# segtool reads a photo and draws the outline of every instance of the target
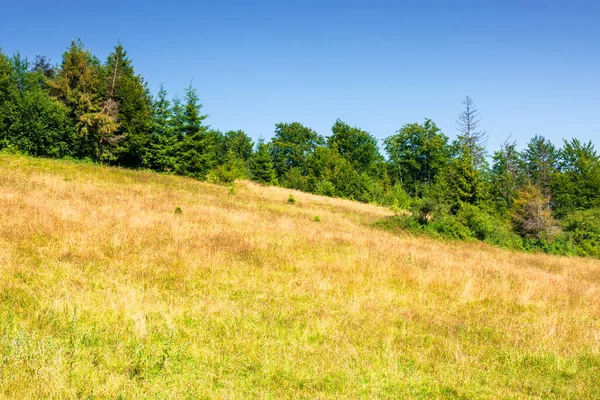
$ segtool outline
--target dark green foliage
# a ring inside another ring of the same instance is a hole
[[[368,172],[374,172],[375,164],[382,161],[382,157],[379,152],[376,138],[371,135],[367,132],[355,127],[352,127],[338,119],[332,128],[332,134],[327,140],[328,146],[336,150],[342,157],[350,162],[355,170],[359,173]]]
[[[223,141],[223,148],[226,155],[230,150],[239,158],[248,163],[253,153],[254,144],[251,138],[242,130],[237,130],[235,131],[229,131],[224,134]]]
[[[177,215],[182,215],[183,213],[182,209],[179,206],[175,208],[174,214]]]
[[[291,194],[290,194],[287,200],[287,203],[290,204],[295,204],[296,202],[296,201],[295,197]]]
[[[456,143],[457,151],[458,156],[451,161],[444,177],[450,184],[451,207],[455,210],[464,203],[475,205],[479,203],[484,198],[484,182],[482,172],[475,168],[475,163],[471,156],[469,149],[460,143]]]
[[[583,211],[577,211],[569,215],[565,220],[563,224],[564,230],[570,234],[575,245],[577,254],[585,256],[600,257],[600,208],[595,208]]]
[[[141,165],[151,141],[152,131],[152,116],[153,112],[152,99],[145,82],[141,76],[135,74],[132,62],[120,43],[109,56],[105,67],[104,76],[106,88],[106,98],[114,101],[118,106],[117,118],[119,125],[114,134],[119,140],[114,141],[114,147],[111,151],[114,162],[118,164],[130,167],[135,167]]]
[[[522,160],[526,174],[530,181],[540,188],[544,196],[549,197],[551,196],[550,186],[552,177],[556,171],[557,155],[557,151],[553,144],[542,136],[536,135],[528,144],[526,149],[521,154]]]
[[[90,51],[85,49],[81,41],[73,42],[65,54],[56,76],[49,83],[51,87],[51,94],[66,105],[70,111],[70,117],[76,133],[75,154],[81,157],[91,157],[98,161],[114,159],[110,149],[121,138],[114,135],[119,126],[118,121],[118,104],[109,97],[105,97],[106,87],[103,79],[103,69],[98,59],[92,55]]]
[[[36,156],[62,157],[71,155],[74,139],[73,128],[68,115],[69,110],[63,105],[49,96],[42,86],[46,79],[41,72],[32,71],[27,60],[23,59],[17,54],[11,60],[0,54],[0,100],[0,125],[4,126],[3,142],[20,152]]]
[[[493,164],[491,172],[491,193],[492,197],[495,201],[495,205],[500,214],[506,215],[513,206],[514,199],[519,188],[523,185],[524,179],[522,172],[523,170],[523,164],[516,148],[516,143],[506,141],[502,146],[501,150],[494,153],[493,158]]]
[[[287,188],[294,189],[302,191],[310,191],[309,177],[303,175],[301,169],[297,167],[292,167],[294,168],[289,169],[279,181],[282,186]]]
[[[0,134],[2,134],[0,140],[4,145],[0,144],[0,148],[6,146],[10,143],[8,136],[8,128],[12,125],[14,118],[14,114],[16,111],[16,106],[15,102],[18,90],[16,83],[16,78],[12,64],[10,60],[0,49]]]
[[[269,148],[277,175],[281,179],[291,168],[298,168],[301,173],[305,173],[307,166],[307,160],[314,152],[317,147],[324,144],[324,139],[313,130],[304,126],[298,122],[291,123],[280,123],[276,125],[275,134]]]
[[[145,167],[164,172],[174,171],[177,165],[178,159],[176,152],[175,152],[179,137],[173,125],[174,121],[174,111],[171,107],[171,103],[167,98],[167,93],[162,83],[156,99],[153,105],[152,116],[152,133],[148,150],[145,152],[142,164]]]
[[[249,166],[249,170],[251,179],[262,184],[273,185],[277,184],[276,174],[268,147],[261,138],[257,145],[257,150],[250,159]]]
[[[174,126],[178,139],[175,149],[178,159],[175,171],[182,175],[192,176],[201,179],[205,178],[209,171],[217,165],[219,146],[218,140],[219,134],[211,131],[203,123],[207,116],[200,113],[202,106],[199,102],[196,90],[190,85],[186,91],[183,106],[175,105],[174,113],[174,117],[176,124]]]
[[[450,162],[450,149],[448,145],[448,139],[433,122],[427,118],[423,124],[414,123],[406,125],[394,135],[389,137],[385,141],[385,148],[390,157],[391,165],[389,172],[394,181],[400,182],[411,195],[417,194],[422,185],[432,184],[439,172]]]
[[[564,217],[574,211],[600,207],[600,160],[591,142],[583,143],[576,139],[569,142],[565,141],[564,146],[559,153],[558,169],[560,173],[555,173],[551,183],[555,210],[558,217]]]
[[[45,92],[38,88],[33,88],[20,94],[16,103],[15,117],[8,132],[12,144],[22,152],[35,156],[52,157],[64,157],[72,155],[72,150],[75,139],[74,134],[74,128],[68,115],[68,110],[65,106],[53,99]]]

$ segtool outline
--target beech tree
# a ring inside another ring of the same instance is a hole
[[[390,158],[390,164],[389,173],[394,181],[400,182],[407,191],[412,195],[419,193],[421,186],[433,183],[436,177],[450,162],[450,148],[448,144],[448,139],[431,119],[426,119],[423,124],[414,123],[403,126],[396,134],[385,139],[384,146]]]
[[[314,153],[315,149],[325,143],[324,139],[316,132],[298,122],[291,123],[280,123],[276,124],[275,134],[271,142],[270,151],[275,169],[278,177],[280,178],[293,168],[298,168],[302,175],[306,172],[308,157]]]

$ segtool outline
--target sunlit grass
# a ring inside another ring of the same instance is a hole
[[[36,159],[0,154],[0,397],[13,398],[467,398],[597,398],[600,394],[600,261],[510,252],[475,243],[445,243],[409,235],[397,236],[372,228],[373,222],[392,214],[384,208],[241,182],[234,190],[183,178],[68,162]],[[291,193],[297,202],[287,203]]]

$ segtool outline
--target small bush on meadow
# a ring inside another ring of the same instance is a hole
[[[326,196],[334,197],[336,193],[334,184],[328,180],[324,180],[317,183],[315,189],[315,194]]]

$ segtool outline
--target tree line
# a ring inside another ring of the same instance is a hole
[[[31,62],[17,54],[9,56],[0,51],[0,149],[43,157],[86,159],[131,168],[143,168],[225,183],[243,179],[330,196],[380,204],[407,211],[380,223],[386,227],[457,239],[477,239],[509,248],[541,250],[552,253],[600,256],[600,159],[592,142],[566,140],[558,147],[542,136],[533,136],[521,152],[510,138],[491,156],[486,149],[487,134],[480,128],[479,114],[471,98],[467,97],[457,120],[459,135],[452,141],[430,119],[405,125],[379,145],[378,140],[367,131],[337,119],[327,137],[298,122],[276,124],[272,140],[255,143],[242,129],[223,132],[208,127],[197,92],[190,83],[182,97],[170,98],[162,85],[154,97],[143,77],[136,73],[132,61],[121,44],[117,45],[105,61],[99,59],[79,41],[73,41],[58,64],[53,66],[45,56],[37,56]]]

